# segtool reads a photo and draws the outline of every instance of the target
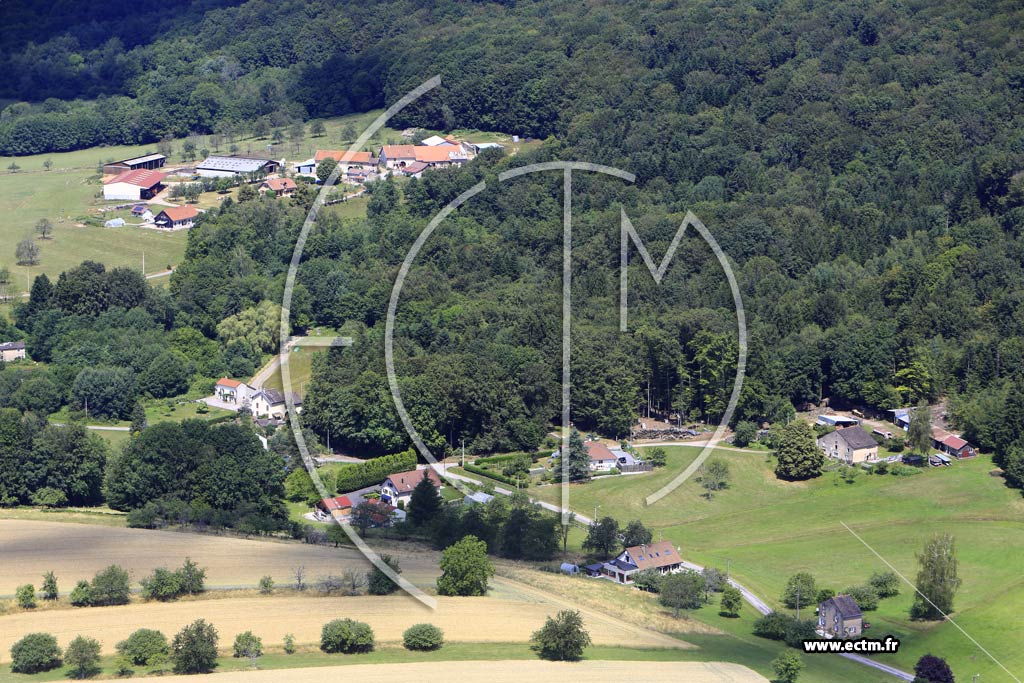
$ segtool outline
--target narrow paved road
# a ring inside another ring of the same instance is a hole
[[[281,363],[281,354],[277,354],[253,376],[248,384],[253,387],[262,387],[278,369]],[[285,344],[285,352],[290,352],[291,350],[300,339],[300,337],[294,337]]]
[[[873,660],[865,656],[849,653],[841,653],[842,657],[872,668],[905,681],[913,682],[914,675],[891,666]],[[744,600],[749,604],[759,613],[764,615],[773,611],[765,601],[741,584],[730,578],[729,584],[739,590]],[[442,471],[445,477],[478,485],[483,484],[479,480],[459,474],[451,472],[450,468],[458,465],[447,463],[440,463],[439,467]],[[540,504],[543,508],[560,514],[563,510],[559,506],[532,498],[531,501]],[[685,560],[682,563],[684,567],[700,572],[705,567]],[[588,526],[592,523],[592,519],[576,513],[575,521]],[[496,486],[495,492],[507,496],[513,494],[511,490]],[[676,444],[670,445],[705,445],[703,444]],[[428,465],[420,465],[422,469]]]
[[[100,431],[117,431],[126,432],[130,431],[130,427],[124,426],[115,426],[93,425],[84,425],[86,429]],[[56,426],[66,426],[66,423],[51,423]]]

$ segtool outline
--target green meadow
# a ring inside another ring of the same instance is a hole
[[[570,487],[571,508],[590,517],[598,504],[599,516],[610,515],[622,522],[639,518],[680,547],[686,560],[730,569],[734,577],[777,608],[785,580],[796,571],[809,571],[821,586],[840,590],[864,583],[872,573],[889,569],[872,549],[912,582],[918,573],[915,554],[933,533],[949,532],[955,536],[962,584],[956,596],[954,620],[1017,676],[1024,670],[1024,654],[1017,645],[1024,619],[1014,607],[1024,600],[1024,500],[1018,491],[1006,488],[1001,477],[991,476],[992,460],[984,456],[907,477],[861,474],[850,484],[833,471],[808,482],[777,481],[769,454],[716,450],[714,457],[729,463],[731,485],[708,501],[698,482],[691,479],[657,503],[647,507],[643,500],[682,470],[699,452],[698,447],[668,447],[668,466],[651,474],[607,477]],[[905,584],[899,596],[882,601],[879,610],[864,615],[871,626],[867,635],[895,634],[903,640],[899,654],[881,659],[909,670],[921,655],[930,652],[948,658],[959,680],[980,674],[985,681],[1013,680],[951,624],[911,621],[912,588]],[[539,498],[556,503],[560,495],[560,486],[546,486],[532,491]],[[842,525],[846,524],[863,539],[869,548]]]

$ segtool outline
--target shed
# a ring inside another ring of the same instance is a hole
[[[570,563],[563,562],[560,566],[560,570],[564,573],[572,575],[575,575],[579,573],[580,569],[577,565]]]
[[[110,228],[115,227],[120,227],[126,224],[125,220],[119,217],[106,221],[103,226]]]

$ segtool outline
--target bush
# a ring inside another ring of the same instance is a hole
[[[657,569],[647,569],[639,572],[634,576],[633,586],[638,589],[653,593],[659,593],[663,576]]]
[[[182,593],[192,595],[201,593],[205,591],[205,576],[206,570],[200,567],[194,562],[190,558],[186,557],[185,561],[181,568],[177,571],[180,581]]]
[[[863,612],[877,610],[879,602],[879,595],[873,587],[868,585],[864,586],[855,586],[847,588],[845,592],[852,597]]]
[[[233,657],[238,658],[244,657],[251,658],[255,658],[262,655],[262,640],[250,631],[246,631],[237,635],[233,645]]]
[[[801,648],[803,641],[818,638],[816,631],[817,625],[817,620],[797,620],[793,618],[786,630],[783,640],[789,646],[795,648]]]
[[[553,661],[577,661],[581,659],[585,648],[591,644],[591,639],[588,632],[583,627],[583,622],[579,611],[571,610],[562,610],[554,617],[548,617],[543,627],[531,635],[531,649],[535,651],[541,659]]]
[[[81,580],[76,585],[69,595],[69,599],[72,605],[78,607],[83,607],[93,605],[92,590],[89,581]]]
[[[32,633],[25,636],[11,647],[11,672],[30,674],[48,671],[61,666],[62,651],[58,645],[55,637],[47,633]]]
[[[895,573],[891,572],[882,572],[873,574],[869,580],[869,584],[876,592],[879,598],[893,597],[899,594],[900,579]]]
[[[290,655],[296,653],[296,648],[295,639],[293,634],[285,634],[283,641],[283,649],[285,653]]]
[[[175,636],[172,645],[172,658],[174,673],[187,674],[209,673],[216,667],[218,634],[215,628],[204,620],[200,619],[185,627]]]
[[[182,592],[181,577],[177,572],[173,572],[165,568],[158,568],[148,577],[142,579],[141,584],[143,597],[148,600],[153,599],[161,601],[173,600],[180,596]]]
[[[99,662],[100,658],[100,643],[95,639],[79,635],[71,641],[65,653],[65,662],[70,668],[70,674],[72,678],[88,678],[100,672]]]
[[[34,586],[30,584],[18,586],[16,592],[16,601],[19,607],[26,609],[32,609],[36,607],[35,591]]]
[[[337,619],[325,624],[322,629],[320,649],[328,653],[342,653],[349,654],[371,652],[374,648],[374,634],[369,624],[348,619]]]
[[[889,468],[889,474],[894,476],[905,477],[914,476],[920,474],[922,470],[919,468],[899,463],[893,463]]]
[[[116,565],[112,565],[94,575],[91,585],[91,604],[101,606],[127,604],[130,598],[130,580],[127,571]]]
[[[387,574],[376,566],[372,566],[366,577],[368,590],[369,595],[388,595],[394,593],[399,587]],[[383,554],[380,559],[397,574],[401,573],[398,561],[388,554]]]
[[[792,616],[778,612],[772,612],[755,620],[753,627],[753,631],[754,635],[765,638],[780,641],[785,639],[787,631],[795,620]]]
[[[119,655],[123,656],[131,664],[140,666],[152,664],[154,657],[166,657],[169,653],[168,641],[163,633],[157,630],[143,628],[135,631],[125,640],[116,645],[116,649]]]
[[[439,649],[443,646],[444,638],[443,631],[438,627],[431,624],[423,623],[412,626],[403,633],[403,645],[407,650],[422,651],[430,651]]]
[[[776,680],[780,683],[793,683],[797,680],[800,673],[805,666],[800,656],[792,652],[782,652],[771,663],[776,676]]]
[[[59,594],[56,577],[52,571],[44,574],[41,590],[42,596],[44,600],[52,601],[58,599]]]
[[[271,576],[267,575],[262,577],[259,581],[259,589],[261,594],[267,595],[272,594],[274,586],[274,582]]]

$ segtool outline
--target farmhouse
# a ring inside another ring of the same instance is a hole
[[[366,151],[360,151],[349,153],[345,151],[337,150],[317,150],[314,159],[316,164],[327,158],[331,158],[340,164],[347,153],[350,158],[342,164],[347,168],[347,170],[357,169],[369,172],[375,170],[378,164],[377,159],[373,158],[371,153]]]
[[[111,200],[125,200],[138,201],[144,199],[150,199],[164,189],[163,182],[167,175],[159,171],[144,169],[139,169],[122,173],[106,181],[103,189],[104,199]]]
[[[258,388],[250,397],[253,416],[285,419],[287,412],[286,398],[283,393],[274,389]],[[302,399],[296,393],[292,393],[292,397],[297,412],[301,412]]]
[[[223,156],[210,156],[196,166],[196,173],[202,177],[231,177],[242,174],[262,173],[269,174],[277,172],[280,166],[278,162],[269,159],[253,157]]]
[[[147,170],[153,170],[164,167],[166,160],[166,156],[159,154],[152,154],[143,156],[114,162],[104,165],[103,172],[106,175],[117,175],[129,171],[142,169]]]
[[[868,433],[858,426],[841,428],[823,436],[817,440],[818,446],[830,457],[842,460],[849,464],[875,461],[878,457],[878,444]]]
[[[4,342],[0,343],[0,361],[7,362],[26,358],[25,342],[21,341],[13,341],[11,342]]]
[[[854,599],[848,595],[838,595],[819,604],[818,611],[818,629],[826,636],[837,638],[858,638],[862,635],[863,622],[861,610]]]
[[[289,197],[293,195],[297,186],[294,180],[290,178],[273,178],[265,181],[261,184],[258,190],[260,194],[264,194],[268,191],[272,191],[277,197]]]
[[[228,378],[221,378],[215,386],[215,394],[217,398],[226,403],[234,403],[239,405],[246,400],[251,400],[252,390],[248,385],[240,381]]]
[[[670,541],[661,541],[657,543],[640,545],[627,548],[614,559],[604,563],[601,571],[602,575],[622,584],[631,583],[638,572],[650,569],[655,570],[662,574],[679,572],[683,567],[679,551]]]
[[[413,148],[414,151],[415,161],[420,162],[432,167],[445,167],[465,163],[468,159],[465,153],[458,147],[444,145],[435,147],[423,146],[417,146]]]
[[[589,469],[592,471],[605,471],[613,469],[619,464],[618,457],[609,447],[598,441],[587,441],[585,445],[589,458]]]
[[[380,493],[382,501],[395,506],[400,502],[404,504],[409,502],[415,487],[426,475],[436,489],[440,489],[442,482],[436,471],[429,467],[423,470],[414,470],[390,475],[382,484]]]
[[[161,228],[170,229],[176,229],[191,228],[198,214],[197,207],[190,205],[175,207],[168,207],[160,211],[154,219],[154,223]]]
[[[417,160],[416,151],[417,147],[413,145],[383,145],[378,154],[379,163],[389,169],[401,169]]]

